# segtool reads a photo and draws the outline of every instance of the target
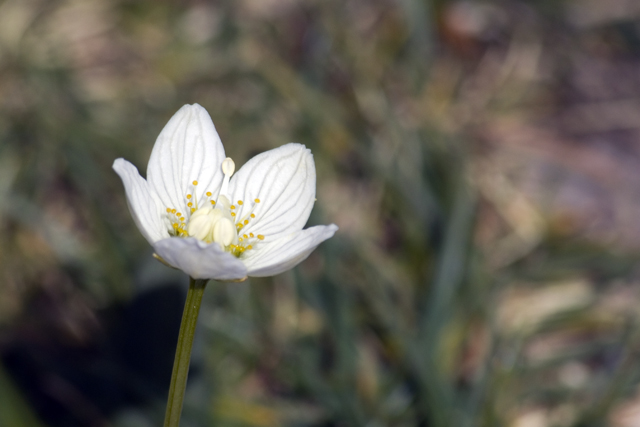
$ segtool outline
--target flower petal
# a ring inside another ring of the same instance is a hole
[[[147,181],[141,177],[136,167],[126,160],[120,158],[115,160],[112,167],[122,180],[125,188],[128,206],[135,223],[145,238],[152,244],[157,241],[168,237],[168,229],[164,224],[162,220],[160,202],[152,191]]]
[[[262,244],[251,253],[244,252],[249,255],[242,259],[247,268],[249,276],[262,277],[275,275],[290,269],[307,258],[310,254],[319,244],[333,236],[338,228],[335,224],[323,226],[317,226],[298,231],[274,241]]]
[[[224,149],[211,118],[204,108],[197,104],[184,106],[171,118],[158,137],[152,151],[147,168],[147,176],[149,183],[159,197],[165,207],[175,208],[179,211],[186,211],[186,194],[193,194],[194,190],[192,182],[198,180],[198,185],[195,192],[197,200],[202,200],[207,191],[215,191],[220,187],[223,176],[221,169],[221,164],[225,157]]]
[[[242,219],[249,214],[252,208],[255,216],[243,229],[243,233],[253,232],[264,235],[268,241],[275,240],[302,229],[308,218],[315,200],[316,173],[312,153],[302,144],[290,143],[255,156],[245,164],[231,180],[230,191],[232,204],[242,199],[245,203],[237,208],[237,218]],[[254,199],[259,199],[260,203],[254,205]]]
[[[243,263],[237,258],[221,249],[217,243],[208,244],[194,238],[183,238],[171,237],[157,242],[153,245],[156,252],[161,257],[169,264],[183,271],[195,279],[239,280],[247,277],[247,271]]]

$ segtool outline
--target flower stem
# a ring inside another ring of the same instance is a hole
[[[203,294],[207,281],[190,278],[189,286],[179,333],[172,375],[168,397],[164,425],[164,427],[177,427],[179,426],[189,367],[195,331]]]

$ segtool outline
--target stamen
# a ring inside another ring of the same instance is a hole
[[[194,187],[193,197],[193,201],[195,204],[195,208],[198,209],[198,204],[196,192]],[[197,187],[198,183],[197,179],[192,182],[192,186]],[[192,197],[191,193],[186,196],[189,201]]]
[[[221,195],[227,195],[228,189],[229,181],[235,170],[235,164],[231,158],[227,157],[222,163],[222,170],[224,174],[224,177],[222,185],[218,194],[218,200]]]
[[[213,200],[213,194],[210,190],[203,193],[211,205],[199,206],[202,202],[198,203],[198,193],[195,187],[199,184],[197,180],[192,181],[193,187],[189,188],[190,193],[185,195],[185,199],[188,210],[186,215],[172,208],[167,207],[166,210],[171,227],[168,232],[173,236],[182,238],[192,236],[209,243],[218,243],[224,250],[239,258],[245,251],[253,249],[253,245],[249,244],[255,238],[261,241],[265,239],[265,235],[250,233],[242,234],[241,230],[250,224],[252,219],[258,217],[253,212],[261,199],[255,198],[253,203],[249,202],[248,212],[244,210],[244,200],[238,200],[232,205],[229,199],[228,190],[230,179],[235,171],[235,164],[231,158],[226,158],[221,165],[224,176],[222,184],[218,191],[217,200]],[[197,230],[208,224],[210,229]],[[211,215],[219,218],[207,217]],[[239,217],[241,212],[245,215]]]
[[[225,176],[229,175],[229,177],[234,173],[235,169],[235,164],[231,158],[227,157],[222,163],[222,169]]]

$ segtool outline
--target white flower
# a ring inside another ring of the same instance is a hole
[[[323,241],[333,236],[338,227],[334,225],[313,227],[303,230],[315,200],[315,165],[310,151],[300,144],[290,143],[258,155],[249,161],[234,175],[235,163],[229,158],[225,158],[224,149],[210,117],[204,108],[196,104],[183,106],[170,120],[160,134],[153,148],[147,170],[147,180],[141,177],[135,166],[121,158],[115,160],[113,167],[123,181],[130,211],[138,228],[164,262],[185,272],[195,279],[243,280],[248,276],[271,276],[290,269],[305,259]]]

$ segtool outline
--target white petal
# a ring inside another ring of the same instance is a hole
[[[225,158],[224,149],[211,119],[205,109],[197,104],[184,106],[171,118],[158,137],[151,153],[147,170],[147,176],[149,183],[165,206],[185,212],[186,208],[186,194],[193,192],[192,181],[198,181],[196,196],[198,200],[202,200],[204,194],[208,191],[215,192],[220,187],[223,176],[221,169],[221,163]]]
[[[247,272],[245,266],[239,259],[221,249],[217,243],[208,244],[194,238],[185,238],[171,237],[154,243],[154,250],[169,264],[183,271],[195,279],[238,280],[247,277]]]
[[[249,161],[232,177],[230,185],[231,202],[237,205],[237,219],[242,219],[248,214],[256,198],[260,200],[253,211],[256,217],[250,220],[249,224],[242,229],[243,233],[263,234],[268,240],[274,240],[300,230],[306,223],[315,200],[316,174],[312,153],[303,145],[291,143],[258,155]],[[237,203],[240,199],[245,203],[239,207]]]
[[[137,226],[145,238],[152,244],[156,241],[169,237],[168,230],[162,219],[162,212],[159,200],[153,193],[147,181],[142,178],[133,164],[121,158],[114,160],[113,168],[122,180],[124,185],[129,209],[134,220]]]
[[[246,256],[242,259],[247,268],[249,276],[262,277],[275,275],[290,269],[308,257],[311,252],[321,243],[334,235],[338,228],[335,224],[324,226],[317,226],[296,232],[272,242],[263,243],[256,247],[253,253],[245,252]]]

